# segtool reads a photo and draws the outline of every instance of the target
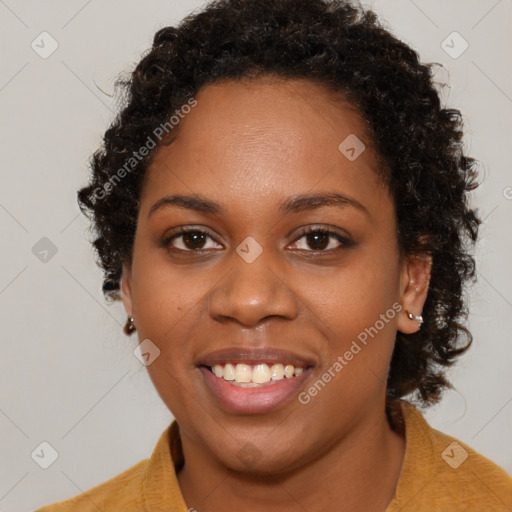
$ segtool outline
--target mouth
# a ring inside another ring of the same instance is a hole
[[[291,364],[284,364],[280,363],[269,365],[265,363],[255,365],[240,363],[227,363],[225,364],[217,364],[212,367],[207,367],[215,376],[224,380],[234,386],[243,387],[259,387],[271,385],[283,379],[287,379],[297,377],[303,373],[305,367],[296,367]]]
[[[208,390],[216,401],[226,412],[242,414],[259,414],[272,411],[284,405],[297,395],[304,382],[312,372],[315,362],[310,358],[303,357],[289,352],[276,349],[245,349],[235,348],[212,353],[201,360],[198,366]]]

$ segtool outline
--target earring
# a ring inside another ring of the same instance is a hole
[[[129,317],[128,315],[127,321],[123,329],[123,332],[127,335],[131,335],[136,329],[134,321],[134,318],[130,315]]]
[[[405,311],[409,319],[416,321],[419,325],[420,328],[423,322],[424,324],[424,321],[422,315],[415,315],[406,310]]]

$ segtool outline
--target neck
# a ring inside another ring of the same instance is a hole
[[[202,512],[219,512],[229,509],[244,509],[250,506],[251,512],[285,512],[303,509],[309,512],[318,512],[335,508],[348,512],[384,512],[392,499],[397,485],[405,450],[405,441],[403,433],[397,433],[389,426],[384,407],[380,407],[379,414],[372,414],[364,418],[345,436],[313,460],[298,469],[284,475],[266,477],[243,474],[222,466],[185,435],[182,439],[186,464],[177,476],[186,504]]]

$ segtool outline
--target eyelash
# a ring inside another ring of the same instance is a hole
[[[329,253],[349,247],[353,245],[352,241],[336,232],[322,227],[313,226],[309,226],[300,231],[297,238],[292,242],[294,243],[310,233],[319,233],[327,235],[336,239],[341,244],[338,248],[326,250],[311,250],[306,252],[317,253]]]
[[[297,242],[310,233],[320,233],[336,239],[341,245],[335,249],[321,250],[311,250],[297,249],[301,251],[314,254],[331,254],[344,248],[350,247],[354,245],[352,241],[336,232],[322,227],[310,226],[303,229],[293,241],[292,244]],[[214,242],[218,243],[210,232],[203,229],[195,228],[183,228],[182,230],[169,236],[165,237],[162,241],[162,246],[165,248],[184,253],[200,253],[211,250],[209,249],[199,249],[195,250],[185,249],[178,249],[174,247],[170,247],[172,241],[187,234],[193,233],[197,233],[205,235],[212,239]]]

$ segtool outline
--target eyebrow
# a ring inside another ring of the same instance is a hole
[[[328,206],[335,206],[342,207],[351,206],[361,211],[369,216],[367,208],[358,201],[353,198],[337,193],[323,193],[310,195],[305,194],[293,196],[284,201],[279,208],[280,214],[289,214],[312,210]],[[186,209],[194,210],[201,213],[216,214],[221,214],[225,212],[224,207],[220,204],[203,197],[196,195],[186,195],[176,194],[163,197],[153,204],[148,213],[148,218],[158,210],[166,206],[173,205]]]
[[[366,207],[358,201],[348,196],[336,193],[321,193],[323,194],[306,195],[306,194],[294,196],[288,199],[282,203],[279,209],[281,213],[285,214],[292,213],[296,213],[328,206],[336,206],[340,207],[351,206],[369,215],[369,213]]]

